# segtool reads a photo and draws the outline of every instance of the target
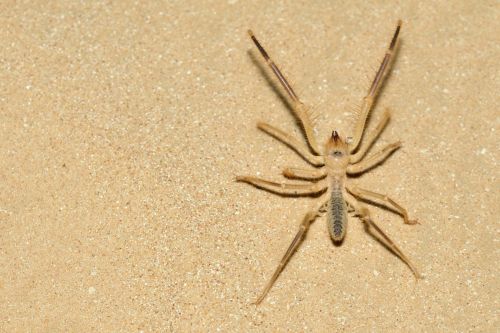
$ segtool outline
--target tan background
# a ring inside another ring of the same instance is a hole
[[[370,3],[363,1],[280,2],[203,1],[199,2],[67,2],[63,4],[3,1],[0,10],[0,331],[98,331],[103,332],[214,331],[365,331],[491,332],[499,330],[498,236],[499,196],[498,168],[500,20],[498,1]],[[423,224],[409,227],[388,211],[372,208],[375,218],[414,261],[426,278],[416,283],[407,267],[365,233],[357,218],[351,218],[346,242],[338,248],[329,239],[324,219],[319,219],[261,306],[250,305],[269,278],[296,231],[301,218],[315,200],[307,198],[282,198],[233,181],[236,174],[259,175],[279,180],[282,167],[307,165],[296,154],[255,128],[257,120],[265,120],[300,136],[290,112],[259,69],[263,66],[245,32],[251,27],[292,81],[301,97],[319,113],[318,134],[322,142],[334,128],[348,135],[352,124],[352,110],[360,101],[383,54],[398,18],[404,19],[399,56],[372,117],[376,120],[387,105],[393,109],[393,119],[374,149],[401,138],[405,146],[382,165],[353,182],[395,197]]]

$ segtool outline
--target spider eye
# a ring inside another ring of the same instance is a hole
[[[332,155],[336,157],[340,157],[344,154],[342,152],[337,150],[338,151],[333,151]]]

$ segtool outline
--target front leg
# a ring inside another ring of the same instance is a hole
[[[386,146],[385,148],[378,152],[373,155],[367,159],[355,164],[349,165],[347,168],[347,172],[349,175],[362,173],[371,168],[381,163],[390,155],[396,150],[401,147],[401,142],[396,142]]]
[[[248,183],[257,187],[271,192],[277,194],[281,195],[294,196],[307,196],[317,194],[326,191],[326,184],[324,180],[316,183],[308,184],[302,184],[304,183],[297,184],[281,182],[281,183],[272,182],[267,180],[255,177],[247,176],[237,176],[235,180]]]
[[[296,139],[287,133],[273,126],[263,122],[258,122],[258,128],[282,142],[284,143],[294,150],[308,162],[315,166],[324,166],[324,160],[322,156],[313,155],[307,148]]]
[[[389,110],[386,110],[375,129],[371,132],[355,154],[350,155],[349,161],[352,165],[358,162],[363,158],[370,147],[371,147],[375,140],[380,134],[390,120],[390,114]]]

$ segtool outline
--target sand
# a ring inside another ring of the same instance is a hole
[[[497,1],[409,2],[251,2],[231,0],[179,2],[4,2],[0,7],[0,328],[4,332],[300,332],[494,332],[500,330],[498,297],[499,135],[498,90],[500,11]],[[234,181],[235,175],[257,175],[278,181],[285,166],[308,167],[299,156],[255,127],[262,119],[300,138],[301,133],[275,82],[266,79],[265,67],[245,32],[251,27],[296,88],[298,95],[318,114],[316,130],[322,143],[335,128],[343,135],[351,134],[355,110],[369,85],[399,18],[404,20],[397,60],[372,114],[369,129],[389,106],[393,113],[392,121],[369,153],[400,139],[404,146],[380,166],[350,182],[391,196],[422,224],[408,227],[392,212],[372,206],[373,217],[413,261],[425,278],[416,282],[407,266],[366,233],[360,220],[350,216],[346,242],[336,247],[328,236],[325,217],[318,219],[263,303],[257,307],[251,304],[265,285],[293,237],[304,214],[321,199],[280,197]]]

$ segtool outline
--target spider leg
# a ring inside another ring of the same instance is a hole
[[[389,70],[392,58],[393,58],[400,30],[403,22],[399,20],[395,31],[388,48],[367,94],[364,98],[362,104],[359,118],[355,128],[353,139],[349,152],[353,153],[357,149],[362,138],[368,115],[373,105],[375,99],[378,93],[386,75]]]
[[[310,117],[310,112],[306,106],[301,101],[293,89],[284,76],[255,36],[251,30],[248,30],[249,35],[268,65],[276,76],[292,101],[294,112],[301,124],[307,141],[315,155],[320,155],[320,149],[313,132],[313,123]]]
[[[272,182],[267,180],[255,177],[247,176],[237,176],[235,180],[248,183],[257,187],[280,195],[297,196],[306,196],[316,194],[322,192],[326,190],[326,185],[324,181],[321,181],[316,183],[308,184],[301,183],[297,184],[281,182],[281,183]]]
[[[409,219],[407,210],[389,197],[387,195],[381,194],[355,186],[353,187],[346,187],[349,192],[355,196],[363,200],[370,200],[377,199],[383,202],[385,207],[391,206],[396,212],[402,216],[405,224],[409,224],[411,225],[419,223],[417,220],[411,220]]]
[[[349,205],[354,209],[356,213],[361,219],[364,222],[367,232],[372,234],[372,230],[375,230],[377,234],[381,236],[384,244],[406,264],[410,268],[416,279],[421,278],[421,275],[413,264],[408,258],[390,238],[375,224],[370,215],[370,211],[365,206],[360,203],[351,195],[347,193],[346,198]]]
[[[263,122],[259,122],[257,126],[261,130],[282,142],[289,146],[289,147],[295,151],[309,163],[315,166],[323,166],[324,164],[323,157],[311,154],[309,150],[301,143],[296,139],[287,133],[273,126]]]
[[[369,134],[364,143],[360,147],[356,153],[351,155],[349,159],[350,164],[354,164],[360,161],[365,155],[376,139],[380,134],[388,123],[390,119],[390,114],[389,110],[386,110],[375,129]]]
[[[358,174],[362,173],[383,162],[387,158],[396,150],[401,147],[401,143],[399,141],[388,145],[380,151],[371,156],[367,159],[355,164],[349,165],[347,168],[347,172],[349,175]]]
[[[314,181],[322,178],[326,177],[327,173],[325,169],[315,170],[317,169],[309,170],[311,169],[296,168],[292,167],[288,167],[283,170],[283,175],[288,178],[308,180]]]
[[[267,294],[293,254],[301,243],[307,232],[311,223],[319,216],[323,213],[325,209],[329,202],[326,202],[318,208],[311,211],[306,214],[302,222],[299,227],[299,230],[292,241],[270,280],[265,287],[263,291],[259,297],[255,302],[256,305],[260,304]]]

